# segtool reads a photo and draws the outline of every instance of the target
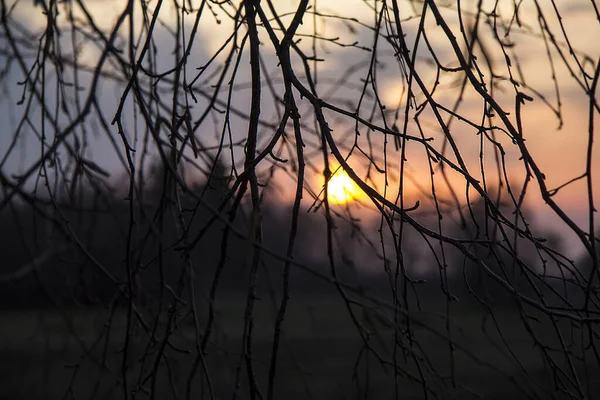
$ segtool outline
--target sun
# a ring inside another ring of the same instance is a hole
[[[363,191],[356,184],[347,174],[344,170],[340,169],[330,178],[328,185],[328,199],[330,203],[339,204],[345,204],[354,201],[360,197]]]

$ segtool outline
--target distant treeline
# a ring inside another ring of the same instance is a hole
[[[230,184],[222,169],[217,169],[210,180],[188,193],[168,189],[173,184],[165,173],[155,173],[146,188],[140,192],[132,208],[128,201],[106,191],[82,188],[77,197],[26,199],[10,203],[0,214],[0,301],[3,307],[40,306],[58,304],[108,304],[131,295],[142,305],[174,294],[180,287],[187,295],[192,288],[200,297],[212,292],[239,292],[248,287],[250,262],[254,243],[246,238],[249,216],[240,208],[234,217],[230,211],[234,198],[225,199]],[[340,207],[334,210],[333,265],[338,279],[356,288],[376,286],[382,290],[393,291],[395,287],[403,287],[412,292],[423,290],[463,301],[508,301],[516,295],[492,277],[493,273],[518,288],[521,294],[540,290],[552,293],[559,269],[570,268],[573,272],[559,281],[564,290],[581,289],[592,266],[588,259],[571,264],[560,256],[560,242],[554,234],[551,242],[539,242],[556,250],[556,255],[515,234],[513,243],[502,234],[483,201],[475,201],[464,216],[449,215],[443,225],[444,235],[459,240],[474,258],[456,249],[453,245],[426,238],[407,224],[403,231],[400,256],[395,249],[399,238],[392,237],[379,219],[367,220]],[[301,209],[293,257],[295,263],[290,280],[293,290],[323,291],[336,290],[331,282],[334,276],[327,248],[326,221],[321,208]],[[258,286],[261,292],[280,291],[292,213],[291,205],[265,203],[262,207],[263,246]],[[433,230],[438,229],[436,213],[422,205],[419,222]],[[220,207],[219,217],[214,212]]]

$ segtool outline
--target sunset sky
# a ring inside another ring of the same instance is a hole
[[[548,188],[553,189],[584,173],[588,143],[589,101],[585,92],[555,49],[547,50],[540,30],[535,1],[522,1],[519,13],[521,27],[513,22],[509,38],[514,45],[511,49],[512,74],[522,74],[527,86],[520,89],[535,100],[522,105],[522,127],[528,150],[545,176]],[[362,25],[373,25],[377,15],[372,8],[373,2],[321,0],[316,4],[321,17],[315,19],[317,32],[326,39],[315,44],[318,54],[324,61],[316,63],[317,87],[324,100],[351,112],[355,111],[368,70],[371,53],[349,44],[370,48],[373,44],[373,32]],[[380,38],[378,50],[377,95],[386,108],[385,118],[373,111],[373,96],[366,97],[359,116],[369,119],[372,114],[374,123],[402,126],[406,108],[406,87],[402,72],[394,58],[393,49]],[[592,76],[600,54],[600,26],[590,0],[556,1],[568,39],[585,71]],[[362,179],[392,202],[397,197],[400,154],[394,147],[393,138],[387,137],[387,166],[383,161],[384,135],[359,126],[358,144],[364,149],[371,147],[379,167],[388,170],[388,189],[384,188],[385,178],[355,149],[348,161]],[[234,11],[230,5],[221,9],[212,4],[212,11],[203,14],[185,73],[189,83],[201,68],[228,40],[234,24],[225,11]],[[23,72],[13,61],[3,82],[0,112],[0,149],[7,150],[24,111],[24,105],[17,105],[22,90]],[[323,164],[309,102],[296,96],[306,137],[307,190],[318,195],[323,187]],[[429,202],[418,187],[430,192],[432,183],[426,155],[421,143],[408,143],[404,194],[407,201]],[[115,185],[124,175],[119,153],[101,131],[97,120],[92,116],[86,125],[90,130],[85,155],[111,173]],[[468,124],[454,120],[450,130],[472,177],[482,181],[480,162],[480,134]],[[177,21],[172,2],[162,4],[159,24],[154,33],[158,71],[165,71],[174,65],[174,42],[168,31]],[[574,257],[583,249],[551,209],[545,205],[533,179],[525,202],[535,213],[535,221],[542,227],[562,232],[568,240],[568,253]],[[588,196],[585,180],[581,179],[558,192],[554,198],[571,219],[588,230]],[[40,144],[32,130],[25,127],[17,147],[1,165],[2,172],[8,175],[26,170],[40,156]],[[518,150],[508,137],[496,130],[496,139],[505,148],[507,174],[518,194],[525,175],[525,169]],[[14,2],[13,16],[38,38],[46,26],[42,8],[29,1]],[[85,2],[99,29],[109,32],[126,2],[98,0]],[[436,55],[443,64],[456,67],[457,63],[447,39],[429,11],[424,26]],[[250,108],[250,77],[248,57],[244,54],[234,83],[233,108],[246,114]],[[327,111],[326,116],[343,153],[346,157],[355,139],[354,121]],[[479,29],[482,44],[489,52],[497,77],[508,76],[505,57],[483,17]],[[571,56],[551,1],[537,1],[571,69],[577,71],[576,60]],[[284,91],[270,38],[261,30],[261,50],[266,65],[262,72],[264,79],[270,76],[278,96]],[[451,109],[458,97],[460,77],[457,73],[443,73],[434,97],[438,104]],[[112,119],[125,83],[104,80],[99,88],[99,101],[106,118]],[[214,111],[197,132],[198,142],[205,148],[217,145],[223,132],[223,115]],[[419,2],[402,2],[401,14],[407,42],[412,50],[422,7]],[[515,124],[515,91],[509,82],[497,79],[493,95]],[[274,179],[282,190],[271,191],[272,201],[291,202],[294,196],[294,182],[289,171],[277,168]],[[481,123],[483,102],[474,90],[466,89],[458,112],[474,121]],[[417,69],[430,90],[434,87],[436,70],[432,65],[431,56],[421,39],[417,55]],[[439,151],[443,148],[443,133],[429,110],[419,116],[424,135],[433,139],[431,145]],[[229,50],[222,52],[195,85],[209,94]],[[261,119],[276,126],[280,118],[270,88],[264,84]],[[484,170],[490,187],[497,183],[493,148],[488,141],[484,146]],[[94,67],[102,49],[85,42],[80,34],[81,51],[78,62]],[[312,40],[308,37],[315,29],[312,16],[303,21],[299,36],[301,49],[312,54]],[[441,11],[462,45],[455,2],[446,1]],[[142,148],[142,130],[130,113],[124,119],[134,148]],[[247,132],[247,122],[232,114],[231,127],[233,143],[243,139]],[[600,199],[600,157],[595,146],[592,166],[594,197]],[[279,13],[288,24],[298,2],[289,0],[274,1]],[[447,172],[450,183],[464,202],[465,180],[458,173]],[[434,177],[435,191],[442,200],[450,198],[447,186],[438,170]],[[513,1],[501,1],[497,13],[507,23],[512,19]],[[273,131],[263,127],[259,139],[259,151],[269,142]],[[420,136],[411,108],[406,134]],[[194,119],[201,115],[207,103],[204,97],[191,107]],[[84,98],[92,74],[80,72],[81,94]],[[34,60],[37,42],[22,46],[31,64]],[[243,148],[239,146],[233,150],[238,173],[243,163]],[[47,91],[56,93],[56,74],[48,72]],[[189,167],[186,176],[193,180],[203,181],[204,175]],[[554,73],[559,91],[562,125],[551,107],[558,110]],[[133,31],[142,33],[144,24],[139,8]],[[189,33],[193,27],[195,14],[184,18],[184,29]],[[108,62],[103,70],[122,75],[116,63]],[[70,53],[72,49],[68,33],[63,35],[64,53]],[[227,84],[218,95],[221,109],[227,100]],[[227,149],[221,156],[226,164],[231,163],[231,153]],[[475,0],[463,3],[464,10],[474,10]],[[484,1],[484,9],[490,11],[496,2]],[[418,88],[415,93],[417,103],[424,100]],[[289,158],[291,153],[283,148],[280,157]],[[294,59],[296,70],[302,72],[300,60]],[[65,115],[58,119],[63,126],[69,122]],[[63,12],[61,22],[66,26],[68,13]],[[469,14],[465,11],[465,24],[472,24]],[[361,198],[360,189],[353,188],[355,198]],[[33,113],[40,122],[39,108],[33,108]],[[305,200],[307,207],[313,201],[307,193]],[[0,56],[2,68],[7,64],[5,56]],[[163,82],[161,89],[167,93],[170,87]],[[340,19],[323,16],[333,14],[345,17]],[[50,94],[49,109],[56,107]],[[129,28],[126,23],[121,29],[124,36]],[[483,65],[483,54],[478,50],[479,62]],[[82,10],[76,10],[75,15],[83,19]],[[156,1],[148,3],[152,14]],[[128,42],[124,39],[116,43],[122,47]],[[286,133],[293,139],[293,132],[290,126]],[[133,110],[130,99],[125,109]],[[337,180],[332,185],[345,186]]]

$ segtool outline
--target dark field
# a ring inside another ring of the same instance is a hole
[[[302,301],[292,298],[285,322],[275,385],[277,399],[415,399],[428,398],[486,399],[569,398],[568,392],[578,395],[565,376],[555,375],[516,312],[498,308],[494,315],[503,335],[502,340],[492,318],[473,306],[453,310],[450,335],[455,343],[451,364],[444,312],[424,303],[422,311],[411,314],[411,337],[402,336],[400,341],[408,351],[402,352],[398,346],[396,358],[398,373],[395,383],[393,371],[393,329],[375,314],[353,306],[358,323],[370,332],[367,343],[386,361],[380,362],[374,354],[368,352],[342,301],[330,296],[305,296]],[[122,377],[122,360],[127,310],[121,306],[113,315],[103,309],[25,310],[2,311],[0,315],[0,391],[2,399],[104,399],[123,398]],[[163,356],[157,364],[157,357],[165,332],[166,312],[156,331],[156,339],[148,348],[149,336],[139,327],[133,328],[128,375],[129,388],[136,398],[186,398],[187,382],[195,356],[196,337],[191,314],[178,316]],[[205,360],[214,398],[249,398],[248,381],[244,363],[240,373],[239,389],[235,389],[237,367],[243,347],[242,340],[245,300],[230,298],[216,303],[216,322],[206,353]],[[255,309],[252,355],[256,378],[262,393],[266,394],[275,313],[269,299],[261,299]],[[600,395],[600,371],[585,369],[574,358],[572,366],[583,386],[589,381],[589,392]],[[538,321],[529,320],[539,341],[548,345],[558,343],[553,326],[541,314]],[[210,398],[210,390],[200,365],[191,386],[191,398]],[[570,337],[562,336],[567,345],[576,355],[582,339],[587,341],[585,331],[574,329]],[[559,350],[548,347],[548,353],[557,364],[555,371],[572,372]],[[426,386],[406,375],[419,379],[422,373]],[[157,367],[156,381],[150,373]],[[199,315],[207,315],[206,310],[198,309]],[[204,327],[205,319],[200,318],[200,328]],[[415,357],[421,361],[416,367]],[[405,319],[399,322],[405,328]]]

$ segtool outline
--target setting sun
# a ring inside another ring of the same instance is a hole
[[[362,195],[362,191],[354,181],[348,176],[346,172],[341,169],[339,169],[331,178],[328,183],[328,199],[330,203],[338,204],[342,204],[354,201]]]

